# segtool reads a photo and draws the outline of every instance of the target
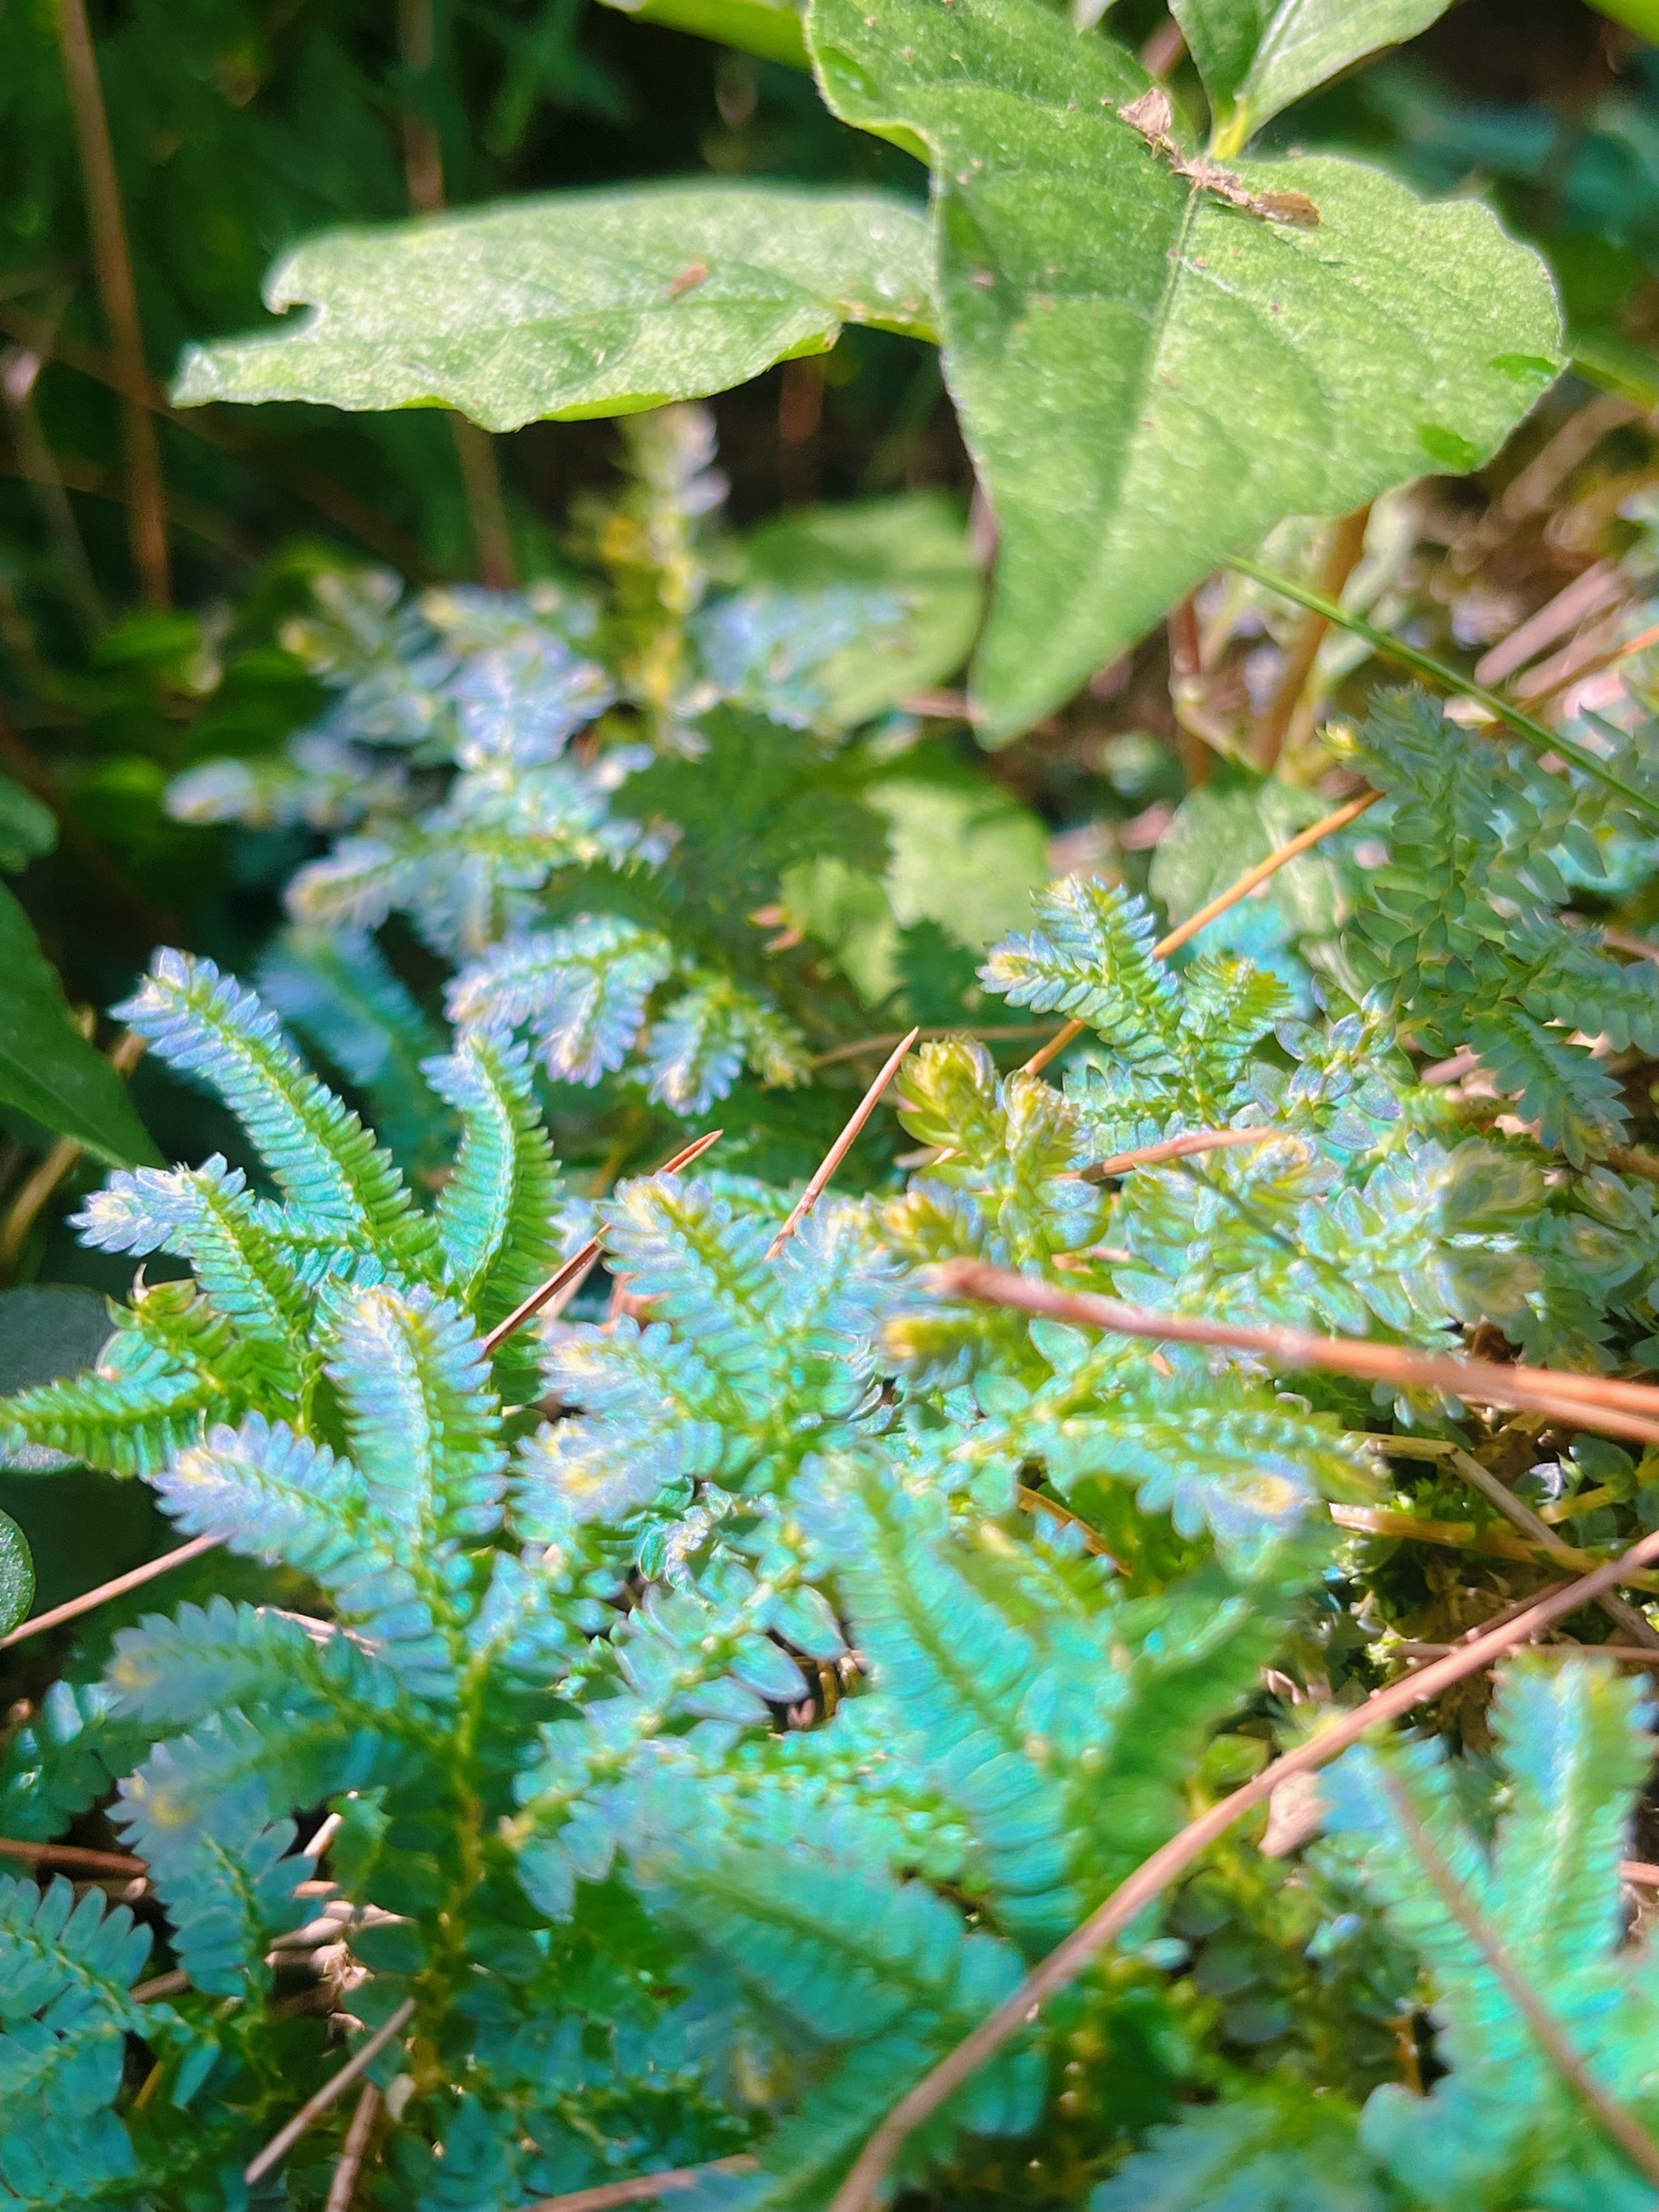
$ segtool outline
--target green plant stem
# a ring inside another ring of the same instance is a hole
[[[1379,629],[1321,593],[1238,556],[1224,565],[1364,639],[1374,650],[1452,692],[1477,702],[1541,752],[1554,752],[1626,799],[1650,821],[1659,824],[1659,800],[1629,783],[1583,746],[1543,725],[1498,694],[1434,657]]]
[[[79,148],[98,289],[125,384],[135,388],[146,375],[143,343],[121,195],[96,58],[82,0],[57,0],[58,23],[67,87]],[[123,408],[124,443],[130,496],[129,528],[134,563],[144,597],[153,606],[170,604],[171,587],[162,474],[153,418],[143,406],[129,397]]]

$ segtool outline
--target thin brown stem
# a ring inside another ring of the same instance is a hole
[[[447,199],[441,141],[436,125],[417,104],[436,60],[436,22],[434,0],[398,0],[398,13],[400,52],[412,94],[400,120],[406,185],[410,206],[421,216],[442,212]],[[495,451],[489,434],[464,416],[452,411],[449,420],[483,582],[492,590],[507,590],[515,580],[515,562]]]
[[[46,1613],[29,1619],[0,1639],[0,1651],[75,1620],[106,1601],[123,1595],[216,1548],[222,1540],[213,1535],[200,1535],[180,1547]]]
[[[1462,1448],[1455,1448],[1447,1458],[1464,1480],[1479,1491],[1528,1540],[1559,1564],[1579,1570],[1585,1565],[1584,1554],[1567,1542],[1491,1470]],[[1636,1607],[1611,1592],[1600,1601],[1602,1612],[1639,1643],[1659,1653],[1659,1635]]]
[[[856,1140],[921,1032],[914,1028],[901,1039],[863,1096],[769,1246],[767,1257],[775,1258],[792,1239]]]
[[[1192,1821],[1145,1862],[1027,1977],[1024,1983],[896,2105],[871,2137],[833,2202],[830,2212],[868,2212],[894,2160],[908,2138],[1032,2020],[1047,2000],[1068,1984],[1215,1841],[1292,1776],[1317,1771],[1366,1734],[1445,1691],[1626,1579],[1632,1571],[1659,1559],[1659,1531],[1588,1576],[1561,1587],[1453,1652],[1374,1693],[1360,1707],[1333,1717],[1319,1730]]]
[[[1360,817],[1382,794],[1368,790],[1305,829],[1249,870],[1237,882],[1163,937],[1153,947],[1154,957],[1167,958],[1219,916],[1237,904],[1300,854]],[[1070,1020],[1025,1063],[1023,1072],[1031,1074],[1041,1073],[1085,1030],[1085,1022]]]
[[[1218,1129],[1189,1131],[1176,1137],[1113,1156],[1081,1170],[1080,1179],[1094,1184],[1139,1170],[1228,1147],[1249,1146],[1292,1137],[1295,1133],[1269,1127],[1258,1129]]]
[[[1448,1911],[1477,1949],[1553,2067],[1636,2169],[1652,2183],[1659,2184],[1659,2147],[1625,2107],[1600,2087],[1581,2055],[1548,2008],[1489,1919],[1458,1879],[1415,1808],[1408,1793],[1393,1776],[1385,1774],[1382,1786],[1421,1869]]]
[[[176,1968],[153,1978],[134,1987],[130,1993],[133,2001],[140,2004],[156,2002],[182,1993],[191,1986],[189,1973]]]
[[[602,1246],[596,1237],[582,1246],[483,1340],[483,1350],[492,1355],[511,1335],[562,1293],[568,1301],[599,1258]],[[718,1129],[704,1133],[653,1171],[659,1176],[679,1172],[696,1160],[719,1139],[723,1132]]]
[[[1164,1342],[1187,1342],[1252,1352],[1274,1367],[1322,1369],[1403,1388],[1434,1390],[1480,1403],[1544,1413],[1578,1426],[1659,1443],[1659,1388],[1555,1370],[1494,1363],[1353,1339],[1333,1339],[1281,1326],[1257,1327],[1140,1309],[1096,1294],[1064,1291],[1043,1281],[969,1260],[948,1261],[932,1270],[937,1285],[945,1294],[1006,1306],[1077,1326]]]
[[[103,1878],[136,1879],[148,1875],[148,1863],[140,1858],[62,1844],[41,1843],[0,1838],[0,1855],[28,1863],[58,1866]]]
[[[1294,629],[1279,682],[1253,728],[1251,744],[1257,766],[1269,772],[1277,763],[1330,627],[1328,618],[1313,611],[1304,609]],[[1320,578],[1319,589],[1330,599],[1338,600],[1363,556],[1371,509],[1369,503],[1338,521]]]
[[[125,382],[136,386],[146,375],[143,342],[123,206],[98,66],[82,0],[57,0],[60,45],[81,161],[97,283],[114,351],[123,365]],[[144,597],[152,605],[167,605],[171,595],[163,483],[153,418],[141,404],[128,399],[123,409],[124,446],[130,493],[130,533],[133,559]]]
[[[489,433],[461,414],[451,412],[449,419],[479,562],[479,575],[485,586],[495,591],[508,591],[517,580],[516,562],[495,444]]]
[[[33,395],[43,360],[38,351],[11,345],[0,358],[0,391],[3,392],[18,458],[64,576],[65,585],[88,639],[95,638],[104,628],[106,617],[76,516],[48,442],[41,429]]]
[[[1425,1543],[1443,1548],[1540,1565],[1547,1558],[1583,1572],[1595,1564],[1595,1555],[1567,1547],[1565,1553],[1542,1553],[1516,1530],[1492,1526],[1479,1528],[1472,1522],[1437,1521],[1405,1511],[1333,1503],[1327,1509],[1333,1522],[1345,1529],[1393,1540]],[[1659,1590],[1659,1577],[1644,1577],[1641,1587]]]
[[[324,2212],[349,2212],[380,2104],[380,2092],[373,2082],[366,2083],[354,2111],[343,2148],[332,2176]]]
[[[1170,667],[1170,698],[1179,734],[1182,764],[1188,788],[1208,782],[1213,764],[1212,750],[1205,733],[1203,708],[1204,674],[1200,632],[1194,598],[1189,594],[1170,612],[1167,626]]]
[[[1614,1643],[1584,1644],[1571,1641],[1540,1647],[1546,1653],[1565,1657],[1589,1656],[1607,1659],[1618,1664],[1653,1668],[1656,1655],[1648,1646]],[[1389,1647],[1394,1655],[1410,1660],[1438,1657],[1460,1647],[1443,1642],[1402,1639]]]
[[[675,2169],[581,2190],[537,2202],[526,2212],[610,2212],[610,2208],[640,2203],[694,2187],[713,2174],[740,2174],[756,2170],[757,2162],[751,2157],[741,2154],[695,2166]]]
[[[299,2112],[245,2167],[245,2181],[250,2187],[278,2164],[330,2106],[360,2077],[413,2017],[416,2001],[411,1996],[404,2001],[384,2024],[353,2055],[347,2063],[302,2106]]]

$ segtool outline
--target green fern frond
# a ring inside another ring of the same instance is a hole
[[[206,960],[163,949],[138,991],[116,1012],[150,1041],[163,1060],[213,1087],[241,1121],[257,1150],[292,1203],[310,1215],[336,1224],[343,1238],[385,1253],[421,1277],[436,1271],[437,1243],[429,1224],[416,1212],[397,1169],[356,1117],[313,1077],[282,1037],[276,1019],[256,998]]]
[[[461,1116],[462,1134],[453,1174],[440,1194],[434,1217],[449,1277],[473,1314],[487,1328],[515,1308],[560,1263],[559,1225],[566,1202],[563,1188],[529,1076],[526,1050],[485,1030],[463,1036],[450,1056],[425,1062],[424,1072],[434,1088]]]

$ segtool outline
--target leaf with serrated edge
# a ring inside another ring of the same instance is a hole
[[[998,591],[975,674],[985,736],[1005,739],[1031,726],[1230,554],[1248,547],[1286,514],[1340,514],[1425,471],[1472,469],[1491,453],[1558,371],[1559,313],[1544,265],[1471,201],[1429,206],[1381,173],[1332,157],[1251,161],[1238,171],[1250,191],[1305,193],[1321,213],[1317,228],[1268,221],[1176,175],[1169,158],[1115,112],[1145,91],[1145,74],[1104,39],[1076,36],[1034,0],[889,0],[877,16],[860,0],[815,0],[808,29],[826,99],[842,118],[877,131],[908,127],[933,147],[946,376],[1001,530]]]
[[[307,303],[315,311],[296,329],[189,350],[173,394],[179,404],[304,399],[361,410],[435,404],[456,407],[490,430],[507,431],[535,419],[613,416],[727,389],[783,359],[828,350],[848,320],[932,337],[930,246],[921,212],[884,194],[702,183],[547,197],[446,218],[334,233],[302,246],[273,269],[264,295],[273,311]]]
[[[1182,28],[1212,107],[1218,154],[1235,153],[1267,120],[1357,60],[1415,36],[1443,13],[1449,0],[1170,0],[1170,11]]]

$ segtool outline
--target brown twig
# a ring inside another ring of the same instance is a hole
[[[33,396],[43,360],[38,350],[10,345],[0,357],[0,386],[10,417],[14,441],[22,472],[28,482],[85,633],[90,641],[101,633],[106,617],[75,514],[49,444],[40,427]]]
[[[1237,882],[1162,938],[1153,947],[1153,957],[1166,958],[1297,857],[1360,817],[1382,794],[1368,790],[1305,829],[1249,870]],[[1083,1032],[1087,1024],[1075,1019],[1068,1022],[1024,1064],[1024,1073],[1035,1074],[1045,1068]]]
[[[0,1639],[0,1651],[78,1618],[105,1602],[125,1595],[216,1548],[221,1540],[210,1534],[198,1536],[178,1548],[109,1581],[47,1612],[28,1620]]]
[[[1392,1775],[1384,1774],[1382,1787],[1420,1868],[1448,1911],[1478,1950],[1551,2063],[1626,2158],[1650,2182],[1659,2183],[1659,2147],[1623,2106],[1607,2095],[1592,2076],[1582,2056],[1533,1986],[1491,1922],[1461,1883],[1404,1789]]]
[[[1311,610],[1304,610],[1296,625],[1279,684],[1252,730],[1251,748],[1258,767],[1267,772],[1277,763],[1330,626],[1328,618]],[[1339,520],[1320,577],[1319,588],[1328,599],[1338,600],[1363,556],[1371,509],[1369,504]]]
[[[1579,623],[1622,601],[1628,588],[1617,567],[1603,560],[1585,571],[1492,647],[1477,662],[1473,673],[1477,682],[1488,686],[1505,681]]]
[[[183,1992],[191,1986],[188,1972],[175,1968],[135,1986],[129,1993],[133,2002],[142,2004],[156,2002]]]
[[[793,1238],[802,1222],[810,1212],[861,1132],[921,1032],[914,1028],[901,1039],[863,1096],[769,1246],[766,1257],[775,1258]]]
[[[1283,1326],[1256,1327],[1137,1308],[1097,1294],[1066,1292],[1043,1281],[968,1260],[945,1262],[932,1270],[936,1284],[945,1294],[1004,1305],[1065,1322],[1162,1342],[1186,1342],[1251,1352],[1278,1367],[1322,1369],[1401,1388],[1435,1390],[1482,1403],[1539,1412],[1578,1426],[1659,1443],[1659,1388],[1601,1376],[1426,1352],[1357,1339],[1334,1339]]]
[[[1587,1644],[1570,1641],[1539,1647],[1543,1652],[1565,1657],[1589,1656],[1605,1658],[1621,1665],[1638,1665],[1652,1668],[1656,1655],[1648,1646],[1613,1643]],[[1401,1639],[1389,1647],[1394,1655],[1410,1660],[1438,1657],[1460,1647],[1445,1642]]]
[[[415,1998],[405,1998],[384,2024],[353,2055],[347,2063],[303,2105],[298,2112],[245,2167],[245,2183],[250,2187],[278,2164],[328,2108],[361,2076],[411,2019],[416,2008]]]
[[[483,583],[492,590],[507,591],[515,580],[514,557],[495,447],[489,434],[460,413],[451,411],[448,417]],[[402,128],[406,184],[410,206],[420,215],[434,215],[445,209],[446,195],[442,148],[437,128],[411,100],[403,108]],[[435,59],[435,14],[434,0],[398,0],[400,54],[412,91],[429,78]]]
[[[1316,1771],[1366,1734],[1452,1686],[1625,1579],[1631,1571],[1659,1559],[1659,1532],[1654,1532],[1593,1573],[1550,1593],[1451,1653],[1372,1694],[1360,1707],[1339,1716],[1191,1822],[1146,1861],[1028,1976],[1021,1986],[899,2101],[871,2137],[832,2203],[830,2212],[868,2212],[892,2162],[906,2140],[1033,2018],[1046,2000],[1065,1987],[1217,1839],[1294,1775]]]
[[[100,1877],[132,1879],[148,1876],[149,1863],[140,1858],[62,1844],[41,1843],[0,1838],[0,1855],[28,1863],[58,1865]]]
[[[1342,1528],[1391,1540],[1410,1541],[1522,1562],[1541,1564],[1540,1550],[1513,1529],[1492,1526],[1479,1528],[1472,1522],[1437,1521],[1403,1511],[1334,1503],[1327,1507],[1331,1520]],[[1565,1553],[1542,1554],[1582,1572],[1595,1564],[1594,1555],[1566,1547]],[[1641,1587],[1659,1591],[1659,1576],[1643,1577]]]
[[[1188,787],[1194,788],[1209,781],[1214,759],[1203,706],[1204,677],[1201,635],[1194,594],[1188,594],[1170,612],[1167,625],[1170,671],[1170,696],[1179,734],[1182,763]]]
[[[1628,1882],[1644,1887],[1659,1887],[1659,1867],[1650,1863],[1634,1861],[1625,1861],[1620,1863],[1619,1870],[1621,1878]]]
[[[332,2176],[324,2212],[349,2212],[380,2103],[380,2091],[373,2082],[365,2084],[352,2116],[343,2148]]]
[[[1168,1139],[1113,1156],[1079,1170],[1081,1179],[1091,1183],[1099,1183],[1110,1177],[1121,1176],[1140,1168],[1157,1165],[1227,1147],[1254,1145],[1293,1137],[1296,1133],[1269,1127],[1258,1129],[1219,1129],[1191,1131]]]
[[[1587,1564],[1584,1553],[1570,1545],[1524,1501],[1515,1494],[1498,1476],[1462,1448],[1455,1446],[1446,1457],[1456,1472],[1499,1510],[1521,1534],[1559,1564],[1579,1571]],[[1600,1601],[1601,1611],[1639,1643],[1659,1653],[1659,1635],[1638,1609],[1613,1592]]]
[[[744,2154],[698,2166],[671,2170],[585,2189],[537,2202],[526,2212],[609,2212],[609,2208],[642,2202],[696,2186],[710,2174],[739,2174],[755,2170],[758,2161]]]
[[[483,1349],[487,1355],[492,1355],[502,1343],[562,1292],[572,1297],[601,1253],[600,1239],[595,1238],[582,1246],[519,1306],[483,1339]],[[701,1136],[653,1171],[657,1176],[680,1172],[707,1152],[724,1133],[717,1128]]]
[[[124,212],[96,58],[82,0],[57,0],[59,38],[85,187],[94,268],[103,312],[127,382],[136,385],[145,374],[143,343]],[[130,535],[134,562],[145,598],[153,605],[166,606],[170,601],[170,580],[162,475],[153,418],[143,406],[129,399],[123,408],[124,443],[130,492]]]

